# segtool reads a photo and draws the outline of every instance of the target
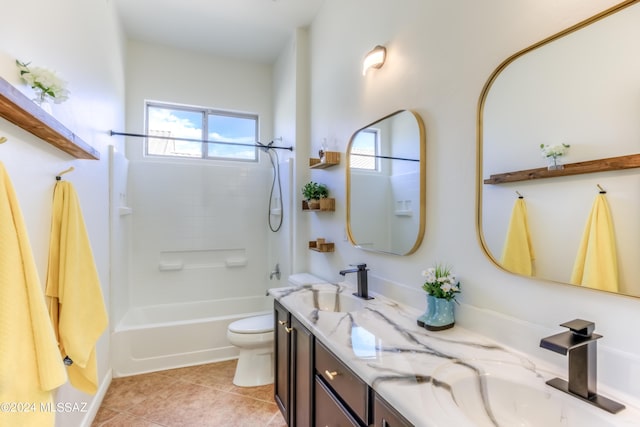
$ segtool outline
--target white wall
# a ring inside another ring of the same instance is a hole
[[[515,276],[502,271],[489,260],[480,247],[476,226],[476,116],[478,99],[484,84],[497,65],[514,53],[617,2],[610,0],[557,2],[550,0],[491,0],[480,2],[472,0],[407,0],[400,2],[377,0],[327,0],[311,28],[311,142],[334,134],[342,152],[354,130],[400,108],[416,109],[425,121],[427,136],[427,204],[425,241],[416,253],[406,257],[383,256],[359,251],[341,239],[344,226],[344,165],[322,176],[337,199],[337,210],[327,221],[311,223],[308,238],[321,234],[337,243],[334,254],[310,254],[310,271],[331,281],[338,278],[338,271],[350,263],[364,261],[370,266],[373,286],[391,293],[391,289],[382,283],[395,282],[418,295],[422,279],[420,272],[439,261],[451,264],[462,281],[461,307],[458,311],[458,324],[497,338],[506,343],[557,365],[560,370],[566,369],[566,358],[539,348],[539,338],[560,330],[559,323],[576,318],[593,320],[601,334],[599,367],[600,381],[637,396],[640,392],[640,362],[635,355],[640,353],[640,337],[635,325],[640,302],[635,299]],[[363,55],[377,44],[385,44],[388,50],[387,64],[363,78],[360,72]],[[424,309],[418,298],[412,304]]]
[[[271,267],[268,257],[267,203],[271,180],[271,164],[264,153],[260,151],[260,162],[230,162],[193,159],[172,159],[144,158],[142,138],[126,138],[126,150],[129,160],[129,199],[132,209],[132,255],[130,288],[130,303],[135,306],[234,297],[264,295]],[[144,133],[144,100],[151,100],[259,114],[259,140],[266,142],[273,140],[272,66],[217,57],[129,40],[127,51],[127,132]],[[183,264],[182,270],[174,271],[159,271],[160,264]],[[246,259],[246,266],[228,267],[227,261]]]
[[[110,301],[109,246],[108,144],[115,144],[118,150],[123,150],[117,141],[108,136],[108,130],[122,126],[124,89],[123,63],[124,59],[119,27],[112,3],[108,0],[89,2],[78,0],[63,0],[53,3],[43,0],[3,2],[2,9],[3,22],[0,26],[0,75],[31,97],[31,89],[20,82],[14,60],[18,59],[55,70],[69,83],[70,99],[63,104],[53,106],[53,116],[100,152],[101,160],[77,160],[0,118],[0,135],[7,137],[9,141],[0,147],[0,159],[8,170],[20,202],[42,285],[46,274],[52,195],[56,174],[74,165],[75,171],[64,178],[73,183],[78,193],[107,307]],[[98,343],[97,352],[99,381],[103,383],[110,379],[108,334],[104,334]],[[78,391],[67,384],[58,390],[56,398],[60,402],[87,402],[90,406],[95,398]],[[80,426],[87,412],[58,413],[56,426]]]

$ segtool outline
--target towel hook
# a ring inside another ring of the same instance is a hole
[[[0,144],[2,144],[8,141],[9,140],[5,137],[0,137]]]
[[[600,184],[596,184],[600,191],[598,192],[601,194],[606,194],[606,190],[604,190],[602,186]]]
[[[58,181],[62,180],[61,179],[61,176],[67,173],[74,171],[75,168],[72,166],[67,169],[57,174],[56,179]]]
[[[515,191],[518,196],[519,199],[523,199],[524,198],[522,194],[518,191],[517,190]]]

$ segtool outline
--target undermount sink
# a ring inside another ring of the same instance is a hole
[[[364,308],[365,304],[365,301],[347,292],[340,292],[338,289],[334,290],[318,290],[312,289],[309,293],[305,294],[303,299],[304,303],[310,306],[311,308],[329,312],[351,312],[360,310]]]
[[[613,427],[618,425],[609,415],[577,399],[556,390],[544,383],[550,375],[543,376],[536,371],[528,369],[517,363],[494,361],[461,360],[447,363],[434,370],[431,383],[433,392],[439,405],[448,416],[453,418],[462,416],[471,425],[482,427],[544,426],[549,427]]]

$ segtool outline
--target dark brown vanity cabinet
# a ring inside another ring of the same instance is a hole
[[[407,421],[404,417],[376,393],[374,393],[373,414],[373,427],[412,427],[411,423]]]
[[[275,343],[275,369],[274,378],[275,400],[289,427],[364,427],[368,426],[385,427],[407,427],[412,426],[386,402],[375,394],[373,390],[312,334],[302,323],[276,300],[274,303],[275,325],[274,339]]]
[[[359,423],[355,425],[369,425],[370,419],[369,412],[370,390],[367,384],[363,381],[321,343],[317,341],[315,349],[315,369],[317,377],[317,381],[321,383],[336,402],[338,407],[344,414],[344,418],[354,418]],[[317,408],[316,414],[316,426],[340,426],[342,423],[324,423],[325,414]],[[320,406],[317,398],[316,405]]]
[[[305,327],[281,305],[276,301],[274,305],[275,328],[274,338],[275,344],[275,364],[274,381],[275,399],[289,427],[307,427],[312,425],[313,407],[313,383],[314,337],[309,330]]]

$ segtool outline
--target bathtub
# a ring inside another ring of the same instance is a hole
[[[112,333],[111,338],[111,356],[114,377],[119,377],[237,358],[238,350],[228,342],[226,335],[228,325],[235,320],[261,314],[271,313],[273,308],[273,298],[259,296],[252,297],[223,299],[149,306],[133,307],[128,311]]]

